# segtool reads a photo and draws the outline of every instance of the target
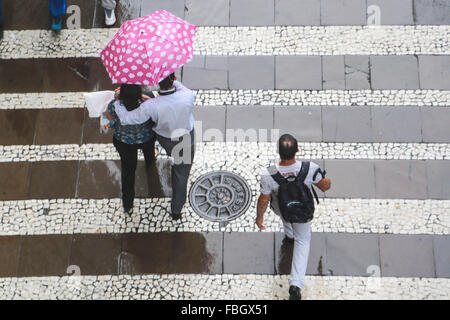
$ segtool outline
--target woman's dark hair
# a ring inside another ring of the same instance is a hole
[[[174,79],[175,79],[175,75],[174,73],[170,74],[170,75],[160,82],[159,81],[159,85],[162,90],[166,90],[170,89],[173,85]]]
[[[133,84],[121,84],[119,98],[120,102],[125,106],[128,111],[131,111],[137,108],[138,108],[142,101],[142,91],[141,86]]]

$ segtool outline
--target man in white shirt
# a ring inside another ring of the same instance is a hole
[[[187,184],[195,153],[194,120],[192,112],[195,100],[195,93],[181,84],[176,78],[173,73],[159,83],[160,89],[159,96],[153,99],[149,99],[142,103],[139,108],[129,112],[123,106],[116,107],[115,111],[119,118],[122,125],[132,125],[144,123],[150,119],[155,123],[153,129],[157,135],[157,139],[168,155],[174,157],[174,164],[171,171],[172,177],[172,189],[171,214],[173,219],[177,220],[181,218],[181,211],[186,201],[187,189]]]
[[[301,289],[304,284],[304,279],[306,271],[310,246],[311,232],[310,227],[312,222],[302,223],[290,223],[284,220],[281,215],[277,200],[277,194],[279,186],[267,169],[263,170],[260,183],[261,191],[257,204],[257,213],[256,224],[262,230],[266,229],[263,225],[264,215],[270,201],[273,211],[282,218],[285,235],[285,241],[294,241],[294,249],[292,261],[289,293],[291,300],[301,300]],[[296,160],[296,154],[298,151],[298,144],[296,139],[288,133],[280,137],[278,144],[279,153],[281,160],[275,167],[278,172],[285,178],[298,175],[302,166],[302,162]],[[317,164],[310,162],[309,170],[304,181],[307,187],[311,188],[313,184],[323,191],[329,190],[331,183],[330,179],[324,178],[322,172]]]

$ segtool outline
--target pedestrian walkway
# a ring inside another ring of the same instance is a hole
[[[195,107],[197,150],[189,187],[204,173],[225,169],[241,176],[250,184],[252,199],[248,211],[228,224],[208,221],[196,214],[188,202],[181,220],[173,221],[167,212],[169,205],[168,158],[162,150],[152,170],[146,172],[141,154],[137,172],[135,210],[132,218],[123,213],[120,197],[120,162],[110,134],[100,135],[97,120],[88,117],[82,92],[113,89],[98,55],[117,29],[105,29],[102,7],[94,1],[68,0],[68,4],[81,6],[81,29],[69,29],[65,21],[58,37],[51,33],[49,15],[42,7],[46,0],[37,0],[25,10],[20,10],[23,0],[4,0],[6,14],[4,39],[0,44],[0,253],[5,258],[0,264],[0,299],[287,299],[292,245],[283,242],[282,224],[273,213],[266,214],[266,230],[260,233],[254,223],[260,171],[276,159],[276,136],[291,132],[299,141],[299,158],[318,162],[332,180],[332,189],[322,194],[312,226],[313,234],[305,288],[302,293],[303,299],[448,299],[450,295],[450,5],[444,0],[302,0],[214,0],[132,1],[130,7],[120,3],[116,11],[119,23],[163,8],[199,26],[194,60],[177,73],[182,82],[197,93]]]

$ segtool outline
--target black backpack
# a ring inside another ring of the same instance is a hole
[[[300,171],[297,176],[285,178],[278,171],[270,176],[276,181],[279,186],[278,193],[278,204],[282,216],[287,222],[294,223],[305,223],[311,221],[313,218],[315,209],[314,200],[311,191],[311,189],[318,204],[319,202],[317,195],[313,187],[309,188],[304,182],[308,174],[310,166],[310,162],[302,162]],[[274,168],[269,168],[269,172],[273,172]],[[313,175],[316,176],[317,172]]]

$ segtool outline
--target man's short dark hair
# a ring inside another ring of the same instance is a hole
[[[292,135],[288,134],[284,134],[279,138],[278,147],[279,154],[281,159],[284,160],[290,160],[294,158],[298,150],[298,143],[297,141]]]
[[[165,90],[166,90],[170,89],[173,85],[174,80],[175,78],[175,74],[173,73],[171,74],[159,83],[160,89]]]

